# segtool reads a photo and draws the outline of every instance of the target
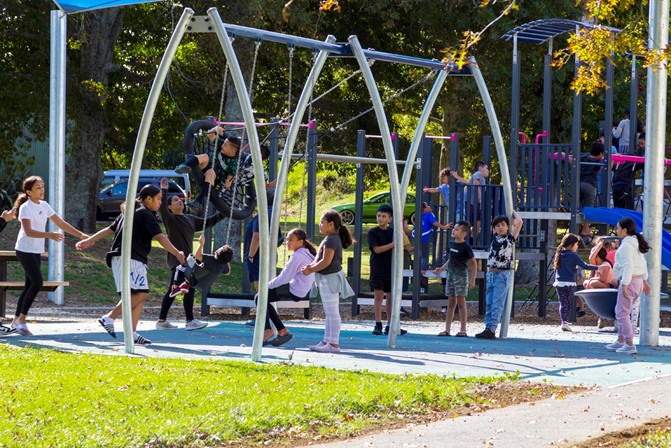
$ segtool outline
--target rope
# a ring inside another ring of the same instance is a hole
[[[287,116],[292,117],[291,109],[292,103],[292,92],[293,70],[294,45],[289,45],[289,73],[287,103]],[[288,211],[289,191],[288,184],[285,188],[284,215],[284,226],[283,234],[286,235],[288,231]],[[283,264],[286,265],[287,261],[287,248],[285,243],[283,246]]]
[[[404,89],[398,91],[393,95],[382,101],[383,105],[410,90],[418,85],[424,83],[436,75],[436,71],[432,70],[429,74]],[[331,133],[344,127],[350,123],[365,115],[374,110],[374,107],[370,107],[370,108],[364,111],[344,122],[335,127],[330,129]]]
[[[222,90],[219,109],[219,113],[218,115],[219,121],[223,121],[222,116],[223,118],[223,112],[225,96],[227,82],[228,70],[228,64],[226,64],[225,69],[225,71],[223,81]]]

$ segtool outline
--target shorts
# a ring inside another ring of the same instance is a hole
[[[245,260],[245,264],[247,268],[248,276],[248,282],[255,282],[259,280],[259,256],[255,256],[252,263],[247,257]]]
[[[136,293],[149,293],[149,288],[147,274],[147,265],[139,261],[131,259],[130,262],[130,284],[131,294]],[[111,262],[114,279],[118,293],[122,292],[121,291],[121,256],[115,256],[111,258]]]
[[[479,221],[481,221],[481,217],[482,213],[481,208],[482,208],[480,204],[469,204],[468,206],[467,215],[466,219],[472,222]]]
[[[370,278],[370,287],[373,291],[377,290],[381,290],[386,293],[391,293],[391,279],[387,278]]]
[[[585,207],[596,207],[596,195],[597,191],[595,187],[591,184],[586,182],[580,182],[580,199],[581,209]]]
[[[468,293],[469,276],[467,270],[456,270],[448,269],[446,275],[446,282],[445,295],[449,297],[466,297]]]

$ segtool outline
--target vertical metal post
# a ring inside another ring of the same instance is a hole
[[[457,180],[451,176],[449,178],[449,184],[450,188],[448,210],[449,214],[448,221],[453,222],[463,219],[457,215],[457,208],[462,214],[463,202],[460,207],[457,203],[458,198],[463,196],[459,195],[457,189],[463,191],[463,186],[457,186]],[[450,164],[451,170],[457,172],[458,168],[459,155],[458,150],[458,135],[455,133],[451,135],[450,146]]]
[[[511,115],[510,154],[511,154],[510,161],[509,174],[512,179],[513,186],[517,186],[517,151],[519,124],[520,96],[520,86],[521,72],[520,53],[518,49],[517,32],[513,37],[512,86]],[[510,204],[510,210],[514,209],[517,203],[516,195],[512,195],[512,200],[516,201]],[[499,158],[502,156],[499,153]],[[503,172],[503,167],[500,168]]]
[[[548,44],[548,51],[544,58],[544,73],[543,96],[543,104],[542,131],[546,132],[545,143],[549,143],[551,140],[551,124],[552,102],[552,78],[553,72],[552,65],[553,53],[552,55],[553,43],[553,39],[550,37]]]
[[[268,170],[269,180],[273,181],[276,177],[278,159],[279,139],[279,124],[280,120],[276,117],[272,117],[270,121],[271,121],[271,130],[269,138],[269,144],[270,154],[268,166]],[[281,197],[281,192],[279,193]]]
[[[579,206],[580,188],[579,182],[580,176],[581,139],[582,93],[574,94],[573,108],[571,145],[573,158],[573,168],[571,174],[571,199],[570,210],[571,214],[570,227],[570,231],[574,233],[578,232],[577,223],[577,214]],[[576,55],[574,70],[575,76],[577,76],[580,61]]]
[[[66,150],[65,141],[66,115],[66,60],[67,16],[59,10],[51,10],[50,72],[50,91],[49,172],[48,201],[58,216],[64,217],[65,193],[65,154]],[[58,242],[48,239],[48,246],[49,257],[48,266],[48,280],[53,281],[64,281],[64,246],[62,242]],[[60,287],[48,294],[48,299],[57,305],[64,305],[64,287]],[[57,230],[56,225],[49,221],[49,231]]]
[[[633,154],[637,144],[637,134],[638,112],[637,108],[638,104],[638,83],[639,81],[637,67],[637,60],[636,55],[632,53],[631,58],[631,75],[630,88],[630,106],[629,104],[630,113],[629,148],[629,153]]]
[[[356,163],[356,184],[357,186],[355,194],[355,212],[354,237],[356,241],[363,241],[362,237],[363,229],[363,206],[364,164]],[[362,243],[354,245],[353,249],[354,257],[352,271],[353,275],[352,286],[356,294],[352,301],[352,315],[355,316],[359,314],[358,295],[361,291]],[[357,157],[364,157],[366,143],[365,130],[357,130]]]
[[[602,175],[602,199],[602,207],[610,207],[611,178],[612,174],[611,159],[611,153],[613,134],[612,136],[613,118],[614,94],[615,85],[614,78],[614,67],[610,58],[606,62],[606,82],[607,86],[605,94],[605,116],[603,128],[604,134],[604,154],[606,162],[606,169],[604,175]],[[613,53],[611,53],[611,58],[613,57]]]
[[[663,219],[662,214],[663,194],[667,96],[667,81],[668,71],[665,60],[648,68],[646,134],[644,192],[645,197],[643,213],[644,219],[644,235],[651,244],[651,250],[646,254],[649,276],[648,281],[651,290],[649,296],[644,296],[641,302],[641,328],[640,341],[641,345],[657,346],[659,342],[660,294],[662,231]],[[649,12],[649,37],[648,46],[651,50],[664,51],[668,48],[669,0],[650,1]]]
[[[174,30],[163,57],[159,65],[156,76],[151,88],[140,125],[131,163],[126,202],[131,205],[134,201],[139,179],[139,174],[150,127],[158,100],[172,61],[182,38],[194,13],[193,9],[185,8]],[[126,353],[134,354],[134,342],[132,324],[130,292],[130,270],[132,231],[123,232],[121,258],[121,295],[125,348]],[[124,228],[133,229],[134,213],[134,207],[126,207],[124,222]]]
[[[398,161],[399,155],[399,137],[397,132],[392,132],[391,135],[392,143],[394,152],[394,156]]]
[[[317,120],[312,120],[308,126],[308,145],[307,149],[308,164],[307,199],[306,222],[306,233],[309,240],[314,240],[315,234],[316,205],[316,188],[317,136]]]
[[[418,153],[419,162],[415,171],[415,189],[416,193],[415,198],[415,218],[413,228],[413,260],[412,319],[418,319],[420,312],[421,289],[423,286],[423,277],[421,274],[421,248],[423,244],[421,240],[422,230],[423,196],[422,190],[424,186],[423,180],[425,167],[428,169],[431,165],[424,158],[424,148],[427,137],[422,135],[420,150]]]

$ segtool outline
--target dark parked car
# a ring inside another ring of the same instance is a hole
[[[125,200],[128,184],[128,180],[122,180],[103,188],[98,195],[97,210],[97,219],[102,220],[117,217],[120,213],[120,205]],[[184,190],[174,181],[169,180],[168,194],[168,198],[163,198],[164,201],[169,201],[173,196],[177,195],[184,201],[186,197]],[[160,179],[139,179],[137,193],[138,194],[142,187],[148,184],[153,184],[160,188]]]

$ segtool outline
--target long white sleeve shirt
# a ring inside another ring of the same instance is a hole
[[[304,275],[300,270],[305,266],[313,262],[315,257],[305,248],[300,248],[293,253],[285,267],[278,276],[271,280],[268,284],[269,289],[275,288],[288,283],[290,292],[297,297],[305,297],[310,291],[315,279],[314,273]]]
[[[644,255],[640,251],[638,241],[636,236],[628,236],[621,240],[620,246],[615,255],[615,262],[613,270],[617,278],[621,284],[628,285],[631,281],[632,277],[641,276],[643,280],[647,280],[648,276],[647,266]]]

